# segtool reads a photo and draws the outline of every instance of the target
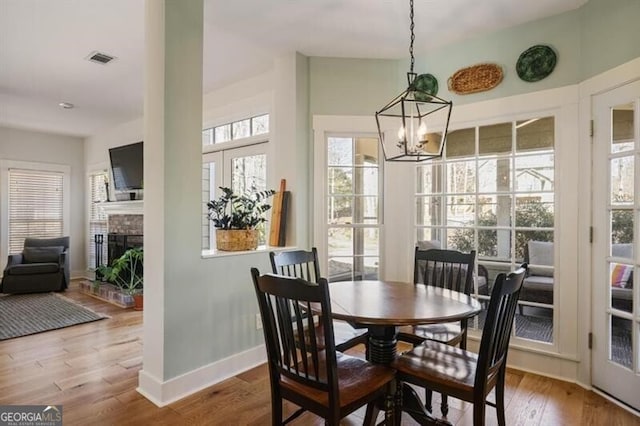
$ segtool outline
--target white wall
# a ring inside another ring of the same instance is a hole
[[[85,206],[85,179],[84,146],[82,138],[45,133],[4,127],[0,127],[0,160],[6,160],[45,163],[69,166],[71,170],[70,189],[70,222],[69,226],[70,246],[70,265],[72,278],[83,276],[85,267],[86,238],[84,222]],[[6,188],[6,183],[2,181],[0,189]]]

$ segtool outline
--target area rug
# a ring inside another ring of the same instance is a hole
[[[40,293],[38,294],[10,295],[0,297],[0,340],[4,340],[85,323],[100,320],[108,317],[90,310],[63,296],[55,293]]]

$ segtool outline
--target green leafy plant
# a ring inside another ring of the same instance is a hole
[[[267,202],[268,198],[275,194],[275,191],[270,190],[255,192],[251,192],[241,195],[235,194],[230,188],[224,187],[220,187],[223,193],[218,199],[207,202],[208,212],[208,216],[216,228],[227,230],[238,229],[254,229],[266,220],[264,213],[272,207]]]
[[[142,270],[144,257],[142,248],[130,248],[124,252],[122,256],[114,260],[112,266],[107,266],[102,269],[105,278],[110,282],[115,283],[125,294],[133,295],[142,292],[143,286],[143,274]]]

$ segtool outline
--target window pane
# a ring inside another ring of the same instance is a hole
[[[511,195],[487,195],[478,197],[478,226],[512,226],[511,217]]]
[[[329,273],[328,282],[345,281],[349,281],[353,279],[353,257],[330,257],[328,261],[328,275]]]
[[[329,181],[328,184],[329,194],[353,194],[353,169],[349,167],[328,167],[328,177]]]
[[[240,194],[247,192],[263,191],[266,190],[266,154],[255,155],[233,158],[231,162],[232,171],[231,182],[231,188],[235,193]]]
[[[541,155],[516,157],[515,163],[516,183],[516,191],[554,191],[554,154],[539,154]]]
[[[611,307],[622,311],[632,313],[633,311],[633,282],[634,272],[634,266],[629,264],[615,263],[616,262],[610,264],[610,280],[609,284],[611,303]]]
[[[225,124],[227,125],[218,126],[214,128],[214,142],[217,143],[229,141],[231,140],[231,125],[229,124]]]
[[[441,208],[441,197],[419,197],[416,199],[417,219],[417,225],[442,225]]]
[[[516,263],[522,263],[525,259],[525,250],[528,250],[528,241],[545,242],[553,242],[554,238],[553,231],[544,231],[540,230],[530,231],[518,230],[516,232],[516,236],[515,259]],[[544,256],[549,251],[548,247],[540,245],[540,257],[542,257],[544,262],[537,258],[531,258],[533,254],[529,253],[530,257],[528,260],[530,263],[542,266],[553,266],[553,259],[549,260]],[[548,275],[548,269],[544,268],[540,268],[546,270]],[[554,275],[552,271],[550,275]]]
[[[106,237],[107,231],[107,217],[102,208],[100,208],[99,203],[108,201],[107,196],[107,171],[89,175],[89,200],[90,204],[89,209],[89,243],[87,246],[87,268],[91,270],[107,262],[107,250],[108,246]],[[101,246],[96,243],[96,236],[101,235],[103,242]],[[99,247],[99,251],[95,251]]]
[[[481,155],[485,154],[510,153],[512,145],[512,123],[505,123],[479,127],[479,154]]]
[[[447,197],[446,214],[448,225],[463,226],[473,225],[475,220],[475,196],[465,195],[459,195],[455,196],[451,196]]]
[[[351,138],[328,138],[328,165],[352,165],[353,159],[353,144]]]
[[[633,203],[634,199],[634,156],[626,156],[619,158],[613,159],[610,161],[611,167],[611,202],[619,204]]]
[[[473,156],[475,153],[475,128],[466,129],[456,130],[448,132],[445,148],[446,156],[447,159],[467,156]]]
[[[416,236],[418,241],[437,241],[439,242],[444,241],[443,234],[443,230],[440,228],[418,228]]]
[[[378,163],[379,155],[378,146],[379,148],[379,143],[377,138],[356,138],[355,143],[356,152],[354,164],[359,165],[373,165],[377,167]]]
[[[547,149],[553,148],[554,144],[554,117],[547,117],[545,118],[537,118],[516,122],[516,148],[517,152]]]
[[[258,116],[251,118],[252,124],[252,135],[257,135],[264,134],[269,132],[269,113],[264,115]]]
[[[345,227],[341,228],[330,227],[328,230],[328,254],[330,257],[339,256],[351,256],[353,253],[353,229]]]
[[[539,228],[552,228],[554,225],[554,207],[552,194],[533,194],[529,195],[518,195],[516,198],[516,227]]]
[[[516,313],[515,324],[515,335],[520,338],[551,343],[553,340],[553,309],[528,306],[523,306],[523,315]]]
[[[355,197],[354,202],[354,218],[353,223],[372,224],[378,224],[378,196],[368,196],[366,197]]]
[[[441,171],[443,166],[439,163],[432,163],[427,165],[418,166],[417,171],[417,193],[422,194],[433,194],[442,192],[442,178]]]
[[[511,191],[511,158],[507,157],[508,158],[492,159],[480,159],[478,162],[478,166],[479,192],[490,192]]]
[[[476,161],[453,162],[447,164],[447,191],[451,193],[471,193],[475,192]]]
[[[613,137],[611,148],[612,153],[634,150],[634,114],[633,103],[629,103],[629,104],[617,106],[612,109]]]
[[[378,195],[378,169],[371,167],[359,167],[354,170],[355,174],[354,189],[354,194],[371,195]]]
[[[446,232],[447,232],[447,249],[456,250],[463,252],[469,252],[476,249],[475,236],[475,232],[474,228],[448,228]]]
[[[633,244],[634,215],[633,210],[614,209],[611,213],[611,232],[612,254],[614,256],[622,256],[626,258],[633,258]]]
[[[349,196],[336,196],[328,198],[328,224],[348,224],[352,223],[353,211],[353,197]]]
[[[631,369],[633,364],[632,325],[632,321],[627,319],[621,318],[614,316],[610,316],[611,321],[610,326],[610,360],[625,367]]]
[[[207,129],[202,132],[202,141],[203,145],[210,145],[214,143],[213,138],[213,129],[212,128],[208,129]]]
[[[511,230],[483,229],[478,229],[478,247],[477,249],[478,257],[485,260],[508,261],[511,259]]]
[[[249,137],[251,135],[250,130],[251,132],[250,123],[250,119],[246,119],[232,123],[232,139],[237,139]]]
[[[215,198],[215,190],[216,186],[215,177],[215,162],[204,162],[202,168],[202,228],[201,232],[202,244],[202,249],[208,249],[213,248],[212,239],[212,227],[211,221],[209,220],[207,203]]]

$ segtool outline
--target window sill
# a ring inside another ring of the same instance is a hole
[[[272,251],[276,252],[294,250],[299,248],[295,246],[273,247],[264,245],[259,247],[255,250],[241,251],[222,251],[215,249],[202,250],[201,258],[203,259],[223,257],[234,256],[247,255],[257,253],[264,253]]]

